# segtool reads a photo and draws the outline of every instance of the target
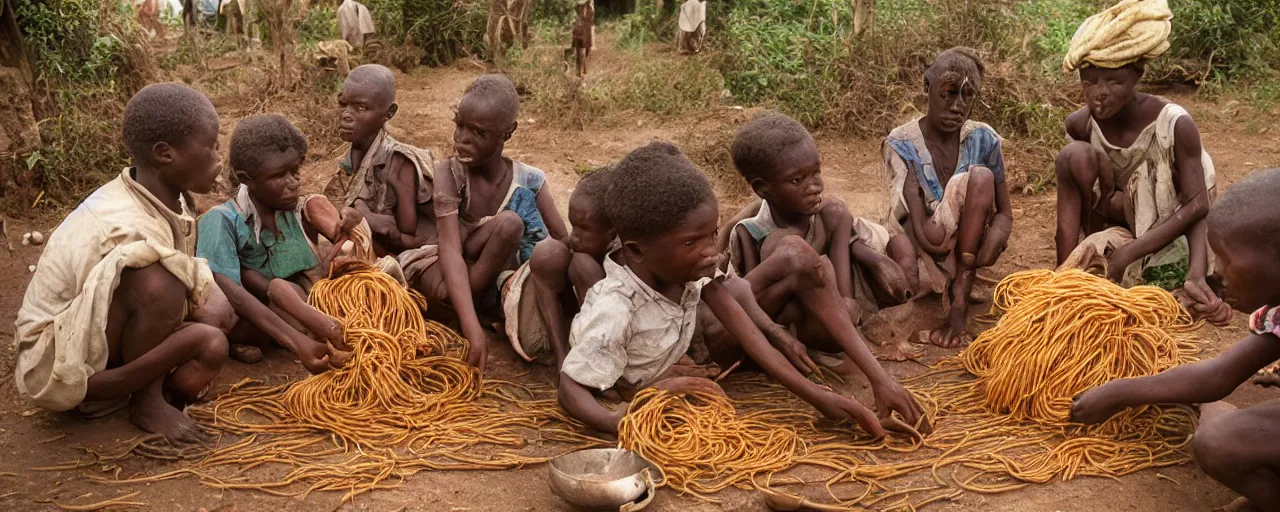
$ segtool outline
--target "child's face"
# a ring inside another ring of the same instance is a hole
[[[1130,67],[1114,69],[1091,67],[1082,68],[1079,72],[1086,103],[1093,118],[1103,120],[1113,117],[1134,98],[1138,81],[1141,75],[1138,71]]]
[[[1215,265],[1217,274],[1223,279],[1221,292],[1224,301],[1238,311],[1250,313],[1264,306],[1278,306],[1280,290],[1275,285],[1280,279],[1273,261],[1261,254],[1257,249],[1222,235],[1219,231],[1210,229],[1208,239],[1216,259]]]
[[[944,133],[953,133],[960,130],[965,122],[969,119],[972,109],[976,102],[979,91],[975,79],[953,71],[947,71],[940,76],[936,83],[931,83],[929,89],[928,110],[926,114],[926,120],[938,131]]]
[[[807,139],[785,150],[777,159],[778,165],[768,180],[764,180],[765,187],[757,187],[757,194],[769,201],[771,206],[785,213],[815,215],[821,211],[823,186],[820,159],[816,145],[812,139]]]
[[[279,211],[290,211],[298,207],[301,157],[296,149],[290,148],[283,152],[275,152],[263,157],[263,168],[252,178],[246,182],[249,192],[257,201],[271,209]]]
[[[609,246],[617,235],[611,225],[593,204],[591,200],[579,197],[575,195],[570,198],[568,213],[568,218],[572,228],[568,244],[573,251],[587,254],[597,258],[603,257]]]
[[[712,201],[691,210],[682,222],[669,232],[637,244],[643,257],[641,263],[655,275],[666,282],[692,282],[702,278],[714,277],[718,261],[716,242],[718,211],[716,203]]]
[[[515,128],[507,123],[503,112],[491,101],[472,95],[465,95],[460,103],[455,116],[454,150],[457,160],[465,165],[487,161],[501,154],[505,142]]]
[[[162,174],[172,187],[200,194],[209,193],[213,184],[221,170],[221,158],[218,139],[219,123],[216,113],[210,112],[205,122],[196,123],[193,132],[184,140],[178,144],[169,148],[164,158],[158,159],[165,169]]]
[[[397,106],[386,97],[385,91],[381,91],[373,84],[351,81],[347,81],[338,96],[339,112],[339,137],[346,142],[358,142],[371,141],[394,115]]]

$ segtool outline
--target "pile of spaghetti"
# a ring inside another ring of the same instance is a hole
[[[909,509],[957,496],[960,490],[984,493],[1003,492],[1056,478],[1069,479],[1079,475],[1116,477],[1144,469],[1179,464],[1191,460],[1187,449],[1196,416],[1188,407],[1150,406],[1131,409],[1098,426],[1088,427],[1068,422],[1073,396],[1114,379],[1147,375],[1194,361],[1197,349],[1191,335],[1197,326],[1168,292],[1151,286],[1126,289],[1082,271],[1040,271],[1019,272],[998,283],[993,310],[1001,319],[960,354],[941,361],[932,371],[906,382],[934,420],[935,432],[922,440],[874,439],[848,425],[832,425],[778,386],[752,377],[735,410],[727,399],[701,396],[687,400],[663,393],[639,394],[619,432],[622,446],[639,451],[662,468],[673,488],[700,495],[730,487],[769,489],[771,481],[825,482],[827,493],[841,507],[868,507],[888,503],[888,510]],[[872,452],[892,452],[882,460]]]
[[[527,387],[504,381],[481,380],[477,370],[464,363],[466,343],[449,328],[423,319],[420,308],[425,304],[422,296],[401,287],[393,278],[358,260],[335,265],[331,278],[316,283],[309,300],[318,310],[342,321],[353,356],[345,366],[295,382],[273,385],[245,380],[207,406],[189,412],[206,429],[245,437],[238,442],[219,448],[190,467],[147,478],[119,481],[126,483],[196,475],[208,486],[225,489],[254,489],[278,495],[305,495],[313,491],[345,490],[343,501],[370,490],[398,486],[404,478],[424,469],[503,469],[543,462],[549,457],[525,455],[526,438],[568,443],[568,450],[602,443],[583,434],[583,427],[562,414],[549,389]],[[275,481],[254,481],[242,472],[264,464],[284,464],[291,470]],[[212,470],[229,466],[238,473],[227,477]]]

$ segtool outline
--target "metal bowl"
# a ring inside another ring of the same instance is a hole
[[[654,492],[653,476],[660,474],[655,466],[634,452],[622,449],[588,449],[561,455],[548,462],[552,491],[566,501],[582,509],[593,510],[617,510],[624,505],[635,502],[648,491],[650,498]],[[628,509],[639,510],[645,503]]]

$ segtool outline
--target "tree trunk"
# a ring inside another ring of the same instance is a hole
[[[856,38],[862,36],[864,32],[873,31],[875,12],[875,0],[854,0],[854,34]]]

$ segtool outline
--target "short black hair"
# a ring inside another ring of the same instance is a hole
[[[1274,235],[1273,227],[1280,224],[1280,202],[1275,201],[1280,195],[1280,168],[1270,168],[1254,172],[1226,190],[1213,205],[1208,216],[1209,228],[1222,237],[1231,239],[1243,245],[1257,248],[1264,254],[1280,256],[1280,242]]]
[[[924,84],[926,91],[948,72],[954,72],[963,77],[968,78],[973,82],[974,88],[980,90],[985,68],[977,51],[968,47],[958,46],[946,50],[937,55],[933,62],[926,70],[924,76]]]
[[[785,115],[774,112],[762,112],[740,128],[736,134],[730,148],[733,163],[738,172],[749,182],[758,179],[765,179],[777,170],[778,159],[786,150],[806,140],[812,140],[812,136],[804,126],[797,121]]]
[[[609,176],[611,183],[606,193],[605,212],[619,236],[626,240],[647,239],[667,233],[681,223],[691,211],[705,204],[715,202],[715,197],[708,179],[674,145],[664,142],[654,142],[633,151],[614,167]]]
[[[153,165],[152,151],[155,144],[164,142],[172,146],[179,146],[192,134],[200,123],[217,122],[216,110],[210,100],[202,93],[184,84],[178,83],[157,83],[145,87],[136,93],[126,105],[122,129],[124,142],[135,164]]]
[[[352,69],[343,83],[358,83],[370,86],[380,93],[380,97],[385,100],[385,105],[390,105],[396,102],[396,86],[394,74],[389,68],[378,64],[365,64]]]
[[[233,171],[252,177],[263,171],[263,158],[271,152],[282,153],[292,148],[296,150],[300,158],[305,158],[308,146],[308,139],[284,116],[276,114],[262,114],[248,117],[240,121],[234,129],[230,140],[229,163]]]
[[[517,119],[519,110],[519,96],[513,82],[506,75],[498,74],[487,74],[479,77],[468,86],[464,93],[464,97],[473,95],[484,99],[496,107],[502,112],[505,123],[508,127],[513,126]]]

